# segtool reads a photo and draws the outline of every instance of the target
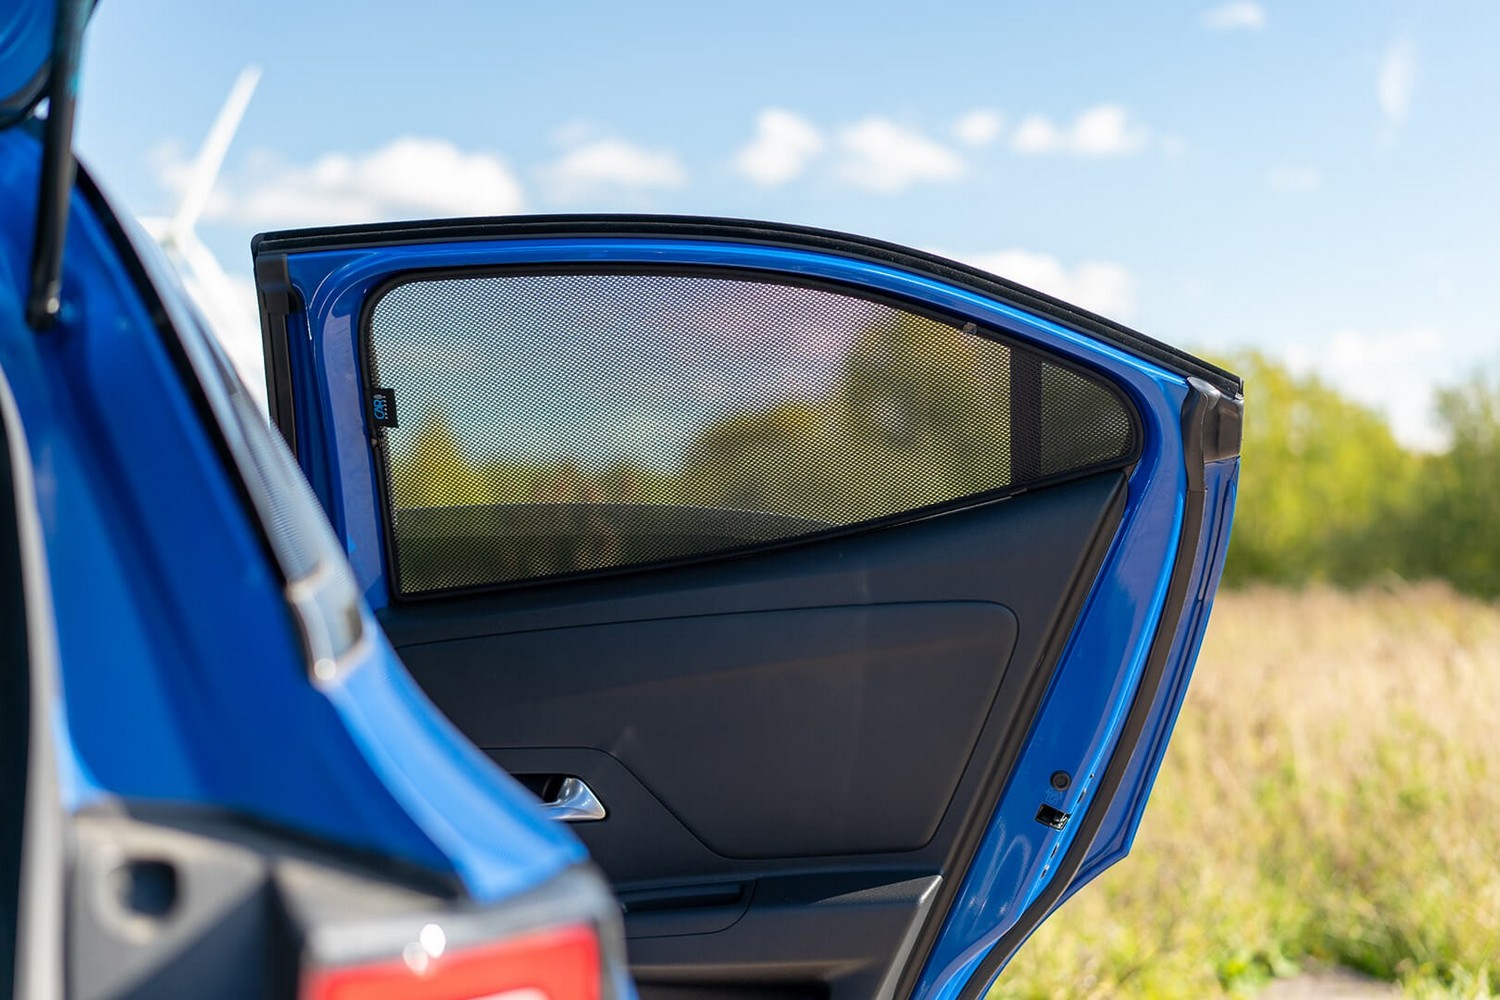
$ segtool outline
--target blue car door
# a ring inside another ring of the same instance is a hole
[[[581,216],[445,221],[264,234],[253,243],[271,410],[341,536],[368,601],[417,682],[467,737],[532,789],[586,844],[623,905],[632,971],[644,998],[978,998],[1049,912],[1128,850],[1190,676],[1226,549],[1238,470],[1242,393],[1237,376],[1090,313],[954,262],[871,240],[784,225],[697,218]]]

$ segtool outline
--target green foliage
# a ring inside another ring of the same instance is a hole
[[[485,479],[473,461],[461,451],[459,442],[447,420],[438,416],[423,421],[418,428],[408,456],[394,461],[391,488],[397,508],[417,508],[452,504],[491,502]]]
[[[1010,360],[1005,348],[907,314],[900,321],[871,325],[852,344],[840,375],[823,394],[725,414],[697,431],[676,468],[662,469],[626,459],[600,471],[563,456],[530,462],[473,456],[441,415],[427,417],[393,454],[393,488],[399,509],[466,504],[599,503],[664,504],[749,510],[849,524],[1006,485],[1011,480],[1009,399],[1000,387]],[[1445,579],[1468,593],[1500,596],[1500,379],[1480,377],[1440,393],[1437,409],[1452,446],[1440,454],[1423,455],[1400,446],[1380,413],[1344,397],[1316,376],[1299,376],[1255,351],[1223,360],[1246,378],[1247,406],[1239,496],[1225,584],[1329,582],[1349,586],[1386,578]],[[1110,405],[1090,383],[1065,384],[1061,369],[1044,369],[1045,423]],[[1043,454],[1044,464],[1085,465],[1119,446],[1106,437],[1047,432],[1043,439],[1101,449],[1099,454]]]
[[[695,431],[675,468],[653,470],[641,462],[621,461],[602,471],[589,469],[560,451],[554,460],[507,461],[470,454],[444,415],[426,416],[406,440],[392,434],[392,480],[397,508],[529,503],[654,503],[757,511],[843,524],[936,504],[1010,483],[1009,398],[1003,390],[1010,356],[1006,347],[913,314],[893,313],[863,331],[851,346],[836,379],[816,397],[774,399],[761,408],[728,412]],[[1054,388],[1053,397],[1066,400],[1094,388],[1086,383]],[[1093,398],[1094,407],[1117,405],[1107,399]]]
[[[1247,400],[1240,487],[1225,581],[1232,585],[1257,580],[1291,584],[1321,580],[1350,585],[1398,569],[1401,544],[1397,529],[1409,507],[1420,459],[1399,446],[1381,414],[1347,399],[1314,376],[1299,377],[1258,352],[1229,359],[1227,365],[1245,376]]]
[[[1246,376],[1247,403],[1240,490],[1224,581],[1231,586],[1257,581],[1292,584],[1326,581],[1348,586],[1391,577],[1447,580],[1466,592],[1492,597],[1500,594],[1500,380],[1480,376],[1438,394],[1438,416],[1451,444],[1439,454],[1418,454],[1399,445],[1380,413],[1345,398],[1315,376],[1298,376],[1258,352],[1227,359],[1226,365]]]
[[[1412,576],[1445,578],[1463,590],[1490,597],[1500,596],[1500,379],[1477,375],[1466,383],[1438,393],[1438,413],[1452,440],[1448,452],[1428,458],[1423,464],[1415,502],[1406,522],[1405,571]]]

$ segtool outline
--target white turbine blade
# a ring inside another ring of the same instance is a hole
[[[239,125],[261,75],[260,67],[252,64],[241,71],[202,146],[194,163],[188,184],[169,228],[173,236],[179,238],[192,231],[216,180],[229,146]]]
[[[264,370],[258,308],[253,285],[247,277],[232,277],[225,271],[214,253],[189,231],[174,248],[178,256],[178,267],[186,287],[207,319],[213,333],[223,346],[254,396],[264,405]]]
[[[229,279],[213,252],[192,232],[184,234],[180,242],[174,247],[190,276],[213,293],[219,293],[228,283]]]

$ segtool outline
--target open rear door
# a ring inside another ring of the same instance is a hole
[[[584,840],[624,904],[632,969],[644,998],[977,998],[1048,912],[1128,849],[1186,686],[1217,583],[1234,503],[1242,406],[1239,378],[1093,315],[959,264],[885,244],[801,228],[726,220],[601,216],[449,221],[268,234],[254,241],[272,412],[341,535],[366,595],[415,679],[466,735],[524,782]]]

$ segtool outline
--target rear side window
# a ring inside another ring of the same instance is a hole
[[[374,300],[365,317],[373,424],[377,425],[396,593],[409,596],[656,563],[759,546],[920,512],[1131,461],[1137,447],[1132,412],[1119,394],[1100,379],[955,320],[946,320],[850,290],[791,284],[752,275],[571,270],[414,278],[390,286]]]

